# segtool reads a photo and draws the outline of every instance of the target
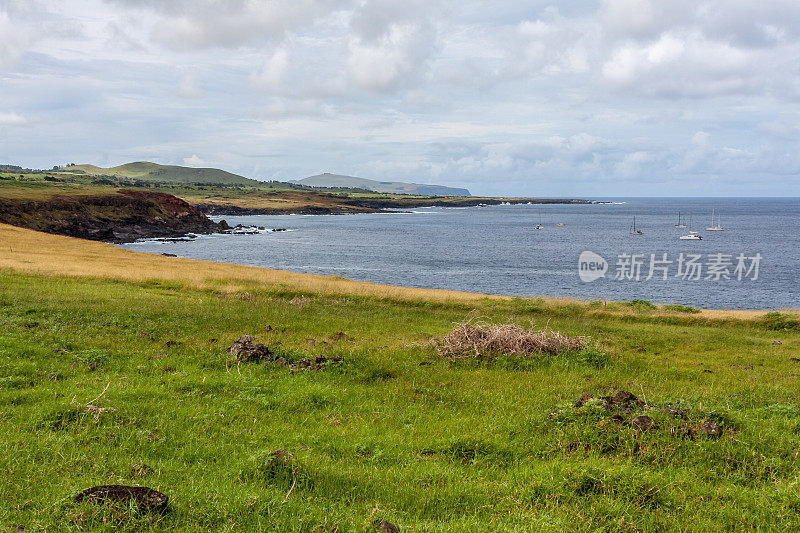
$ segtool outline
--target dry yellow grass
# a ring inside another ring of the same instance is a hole
[[[0,267],[28,273],[76,277],[89,277],[139,282],[153,279],[169,282],[178,282],[199,288],[214,288],[230,292],[249,290],[255,288],[279,288],[324,295],[342,295],[373,296],[404,300],[463,301],[476,301],[487,298],[507,298],[452,291],[405,288],[354,281],[336,277],[304,274],[263,268],[168,257],[126,250],[104,243],[48,234],[7,225],[0,223]]]
[[[450,301],[467,303],[490,299],[511,299],[506,296],[497,296],[444,290],[408,288],[353,281],[338,277],[304,274],[263,268],[168,257],[126,250],[108,244],[42,233],[0,223],[0,268],[37,274],[76,277],[89,277],[137,282],[152,280],[183,283],[195,288],[213,288],[227,292],[247,291],[256,288],[279,288],[312,294],[370,296],[409,301],[427,300],[437,302]],[[703,310],[698,316],[711,319],[729,318],[747,320],[761,317],[764,311]],[[538,301],[555,306],[569,304],[589,307],[589,302],[565,299],[546,299]]]

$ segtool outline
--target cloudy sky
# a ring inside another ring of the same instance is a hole
[[[467,187],[475,194],[591,196],[800,195],[800,3],[796,0],[576,0],[572,2],[433,0],[0,0],[0,161],[40,169],[71,162],[110,166],[137,160],[221,168],[259,179],[294,179],[326,171],[383,180],[392,179]]]

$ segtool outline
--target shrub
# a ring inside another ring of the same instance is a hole
[[[767,329],[775,331],[786,330],[796,330],[800,329],[800,320],[797,319],[790,315],[778,312],[769,312],[761,320],[761,322]]]
[[[701,311],[693,307],[677,304],[669,304],[663,306],[662,309],[666,311],[680,312],[683,313],[700,313]]]
[[[639,299],[635,299],[625,304],[631,307],[640,310],[653,310],[657,309],[657,306],[651,302],[647,300]]]

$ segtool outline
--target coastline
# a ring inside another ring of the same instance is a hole
[[[476,197],[437,197],[415,198],[373,198],[345,197],[321,193],[305,194],[294,193],[292,198],[281,205],[282,199],[271,198],[262,202],[249,202],[245,201],[233,202],[223,201],[211,202],[192,200],[192,205],[208,216],[288,215],[292,214],[315,215],[374,213],[395,212],[399,209],[405,209],[429,207],[474,207],[496,205],[526,205],[564,204],[571,205],[597,203],[588,200],[574,199],[510,198]]]
[[[621,302],[609,301],[601,308],[593,305],[590,301],[565,297],[523,297],[465,292],[442,289],[427,289],[386,285],[348,279],[343,277],[301,273],[260,267],[165,256],[129,250],[108,243],[46,233],[0,223],[0,246],[5,252],[0,258],[0,268],[42,275],[106,279],[128,282],[156,281],[167,283],[181,283],[200,290],[212,288],[228,293],[280,286],[297,292],[333,296],[378,297],[401,301],[422,301],[470,305],[490,301],[523,301],[556,307],[573,306],[588,314],[614,316],[628,316],[636,313],[630,308],[624,307]],[[669,316],[691,320],[754,320],[773,310],[746,310],[700,309],[697,315],[659,310],[652,316]],[[781,309],[792,314],[800,311],[792,309]]]

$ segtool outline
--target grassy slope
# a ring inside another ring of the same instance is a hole
[[[154,183],[148,190],[157,190],[178,196],[195,205],[215,205],[223,207],[231,206],[271,213],[279,213],[327,210],[337,213],[351,213],[374,212],[386,207],[409,208],[431,205],[472,205],[483,202],[511,201],[524,203],[532,199],[526,198],[451,197],[421,196],[350,191],[303,190],[287,189],[284,183],[262,183],[255,187],[245,186],[241,187],[235,186],[221,187],[209,185],[192,185],[185,183]],[[112,192],[121,187],[134,188],[130,183],[118,183],[114,185],[99,185],[93,182],[95,178],[87,175],[58,175],[65,183],[43,181],[44,175],[26,175],[23,181],[12,181],[18,175],[11,173],[0,173],[0,197],[43,199],[58,194],[74,194]],[[560,200],[541,199],[544,202]]]
[[[740,312],[723,319],[584,304],[389,288],[342,280],[135,254],[104,245],[0,226],[0,364],[3,368],[0,383],[0,525],[18,524],[49,529],[333,531],[373,531],[372,521],[383,517],[409,531],[655,530],[800,529],[797,450],[800,431],[797,392],[799,332],[770,331]],[[522,363],[502,359],[490,364],[452,364],[438,359],[428,341],[472,312],[494,321],[545,324],[564,332],[589,335],[611,354],[606,366],[596,367],[569,355]],[[581,394],[619,388],[642,392],[651,403],[681,400],[728,421],[728,433],[718,441],[679,439],[662,432],[644,434],[596,421],[554,425],[546,415]],[[162,518],[119,509],[101,513],[69,503],[68,497],[80,489],[100,483],[144,484],[170,494],[172,511]],[[259,364],[231,366],[224,349],[241,334],[255,334],[292,360],[323,354],[343,355],[345,363],[315,373]],[[266,455],[279,447],[296,453],[296,487],[289,471],[270,476],[259,469]],[[97,416],[79,410],[108,385],[108,391],[94,404],[117,409]],[[153,471],[140,478],[129,465],[146,463]]]
[[[251,186],[258,185],[258,181],[243,177],[223,170],[210,168],[197,168],[158,164],[149,162],[135,162],[109,168],[103,168],[92,165],[75,165],[61,170],[66,175],[76,172],[93,176],[114,176],[122,178],[150,181],[180,183],[202,183]]]

